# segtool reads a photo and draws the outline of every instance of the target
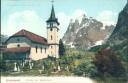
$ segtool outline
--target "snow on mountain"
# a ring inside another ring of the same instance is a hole
[[[96,41],[95,43],[96,47],[98,45],[102,45],[104,41],[105,40],[98,40],[100,41]]]
[[[114,27],[113,25],[106,25],[101,22],[97,20],[92,17],[87,17],[84,13],[83,15],[76,18],[72,18],[70,22],[67,30],[65,34],[64,35],[63,40],[66,45],[70,45],[69,46],[74,48],[87,50],[89,48],[93,46],[99,45],[103,45],[101,44],[106,41],[109,35],[111,35],[112,31],[113,31]]]

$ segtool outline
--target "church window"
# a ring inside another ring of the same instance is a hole
[[[51,41],[53,38],[51,34],[51,36]]]
[[[46,52],[46,47],[45,49],[45,54]]]
[[[50,23],[50,27],[53,27],[53,23]]]
[[[41,54],[42,52],[42,46],[41,48]]]
[[[53,46],[50,47],[53,48]]]
[[[38,47],[36,45],[35,49],[36,47],[36,54],[37,52]]]

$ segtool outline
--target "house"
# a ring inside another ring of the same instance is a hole
[[[37,60],[41,59],[46,58],[49,56],[50,56],[54,57],[59,58],[59,29],[58,27],[59,25],[58,19],[56,18],[53,4],[52,3],[52,8],[50,16],[48,20],[46,21],[47,25],[47,39],[31,32],[23,29],[13,35],[8,38],[6,42],[7,48],[4,48],[3,54],[4,54],[3,58],[10,60]]]

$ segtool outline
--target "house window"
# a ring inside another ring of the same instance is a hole
[[[50,28],[50,32],[51,31],[54,29]]]
[[[20,47],[19,43],[17,46],[18,47]]]
[[[38,47],[36,45],[35,49],[36,47],[36,54],[37,52]]]
[[[51,41],[53,38],[51,34],[51,36]]]
[[[41,54],[42,52],[42,46],[41,48]]]
[[[46,47],[45,49],[45,54],[46,52]]]

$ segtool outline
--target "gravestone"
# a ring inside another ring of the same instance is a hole
[[[58,67],[58,71],[61,71],[61,69],[59,65]]]
[[[16,72],[18,70],[16,65],[17,65],[16,61],[14,64],[14,71]]]
[[[18,65],[17,70],[19,73],[20,71],[20,67]]]

